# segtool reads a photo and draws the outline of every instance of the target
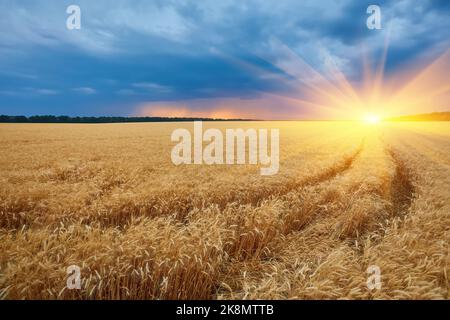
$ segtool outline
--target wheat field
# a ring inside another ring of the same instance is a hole
[[[0,299],[449,299],[450,187],[450,122],[426,122],[416,123],[386,122],[375,125],[356,122],[207,122],[203,126],[218,128],[280,128],[280,172],[273,176],[260,176],[258,165],[205,165],[175,166],[170,160],[171,132],[178,127],[192,128],[192,123],[64,124],[0,124]],[[81,290],[70,290],[66,288],[67,268],[70,264],[81,267]],[[367,268],[372,265],[380,266],[382,289],[370,291],[367,286]]]

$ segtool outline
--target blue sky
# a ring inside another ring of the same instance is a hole
[[[286,52],[293,53],[318,72],[323,72],[330,59],[356,88],[363,81],[362,55],[370,55],[375,62],[381,55],[388,36],[389,48],[386,61],[386,77],[409,65],[432,60],[448,50],[450,37],[450,1],[443,0],[357,1],[304,1],[292,0],[280,1],[200,0],[68,1],[54,0],[18,1],[0,0],[0,114],[19,115],[49,114],[77,116],[188,115],[224,116],[228,114],[242,116],[272,118],[299,118],[314,113],[311,106],[293,107],[287,100],[273,97],[301,97],[305,87],[292,85],[293,76],[285,66]],[[366,9],[369,4],[378,4],[382,11],[382,30],[368,30],[366,26]],[[66,30],[66,9],[71,3],[81,7],[81,30]]]

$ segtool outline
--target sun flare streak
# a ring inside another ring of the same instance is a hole
[[[348,79],[330,54],[327,58],[327,62],[321,71],[316,69],[285,44],[279,41],[272,41],[272,49],[277,53],[278,59],[268,59],[272,64],[293,78],[293,87],[297,89],[293,92],[282,94],[288,98],[297,101],[299,112],[304,112],[308,110],[318,118],[350,120],[351,119],[363,119],[365,123],[377,124],[383,119],[401,115],[405,113],[410,114],[438,111],[443,108],[450,95],[450,83],[448,77],[450,70],[450,50],[446,51],[437,58],[410,65],[405,69],[399,70],[389,75],[385,74],[387,55],[390,39],[390,33],[388,31],[380,60],[376,65],[376,70],[372,71],[368,62],[367,51],[364,55],[364,76],[361,83],[356,84]]]

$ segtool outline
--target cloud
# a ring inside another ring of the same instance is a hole
[[[96,92],[96,90],[92,88],[88,87],[81,87],[77,88],[74,88],[73,91],[79,93],[89,95],[95,94]]]
[[[420,0],[376,1],[381,6],[383,30],[367,30],[365,22],[367,16],[366,7],[374,1],[291,0],[279,1],[250,0],[246,1],[230,0],[174,0],[94,1],[80,0],[76,2],[81,8],[81,30],[66,30],[67,6],[74,3],[68,0],[46,0],[24,1],[2,0],[0,4],[2,15],[0,22],[0,82],[1,92],[0,111],[6,113],[20,109],[29,112],[45,112],[62,105],[75,114],[87,108],[93,112],[129,112],[135,105],[154,102],[171,104],[177,101],[206,101],[201,103],[203,109],[214,108],[221,99],[255,98],[259,93],[293,95],[306,90],[315,79],[310,72],[302,73],[306,69],[292,62],[294,55],[316,71],[325,74],[331,60],[353,85],[363,81],[363,60],[367,51],[372,68],[383,52],[387,38],[389,42],[385,74],[395,72],[406,63],[425,56],[432,58],[449,47],[450,26],[448,1],[436,0]],[[43,87],[41,92],[35,90],[33,99],[28,99],[22,88],[34,88]],[[293,53],[289,58],[284,47]],[[19,92],[15,96],[4,92]],[[198,110],[192,107],[185,110]]]
[[[131,3],[127,1],[119,0],[112,4],[106,0],[92,1],[81,0],[76,2],[81,10],[81,30],[67,30],[65,21],[69,16],[66,12],[66,8],[72,3],[68,1],[37,0],[32,2],[24,3],[19,3],[15,1],[1,1],[0,8],[2,15],[0,23],[0,39],[5,46],[16,46],[28,48],[35,46],[51,48],[71,47],[95,55],[116,54],[129,52],[122,46],[126,44],[133,45],[137,48],[150,40],[154,43],[155,41],[183,42],[189,37],[192,27],[188,21],[179,13],[176,5],[159,3],[159,1],[144,1],[138,0]],[[143,42],[144,37],[148,40]]]
[[[59,91],[51,89],[29,89],[33,92],[40,95],[55,95],[59,94]]]
[[[22,96],[31,94],[34,95],[52,96],[60,94],[60,92],[56,90],[44,88],[34,88],[29,87],[25,88],[21,88],[14,90],[2,90],[0,91],[0,95],[15,96],[17,96],[22,95]]]
[[[125,54],[143,49],[155,52],[176,52],[180,50],[187,54],[203,52],[213,46],[220,47],[226,51],[248,50],[253,51],[264,50],[264,43],[271,37],[279,38],[291,47],[298,48],[307,42],[334,40],[345,46],[352,46],[362,40],[367,40],[371,43],[375,42],[377,32],[370,31],[365,27],[366,7],[374,1],[355,1],[345,0],[338,2],[329,0],[321,1],[299,1],[289,0],[274,4],[270,2],[253,0],[242,2],[235,0],[198,2],[194,0],[176,1],[115,1],[113,5],[108,1],[104,0],[91,1],[81,0],[76,3],[81,7],[82,21],[81,30],[67,30],[65,27],[66,11],[69,1],[58,1],[39,0],[30,2],[3,1],[0,5],[2,16],[0,38],[4,44],[29,47],[36,45],[52,48],[64,46],[69,46],[94,54]],[[414,39],[419,33],[421,38],[445,37],[449,34],[443,28],[450,25],[445,18],[450,8],[444,1],[433,1],[404,0],[392,2],[383,0],[377,2],[382,8],[382,22],[385,27],[393,20],[398,20],[398,29],[393,32],[393,38],[399,35]],[[405,33],[406,27],[410,34]]]
[[[170,87],[162,85],[155,83],[141,82],[143,83],[133,83],[132,86],[136,88],[143,89],[150,91],[165,92],[171,92],[172,90]]]

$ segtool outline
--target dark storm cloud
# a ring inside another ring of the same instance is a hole
[[[276,39],[287,46],[318,70],[323,67],[324,54],[340,62],[340,68],[355,82],[360,78],[359,64],[361,42],[376,55],[381,53],[388,30],[391,38],[387,72],[428,50],[442,50],[448,47],[450,25],[447,18],[450,9],[449,2],[436,0],[422,1],[405,0],[401,1],[239,1],[235,0],[213,1],[44,1],[22,2],[3,0],[0,4],[2,15],[0,22],[0,114],[39,114],[98,115],[102,114],[129,115],[137,104],[152,101],[171,101],[207,98],[250,97],[262,92],[279,92],[290,90],[281,79],[291,79],[288,75],[274,66],[278,53],[270,51],[271,40]],[[82,12],[82,30],[69,32],[65,27],[66,7],[74,3],[80,5]],[[369,4],[381,5],[383,30],[371,31],[366,28],[366,9]]]

